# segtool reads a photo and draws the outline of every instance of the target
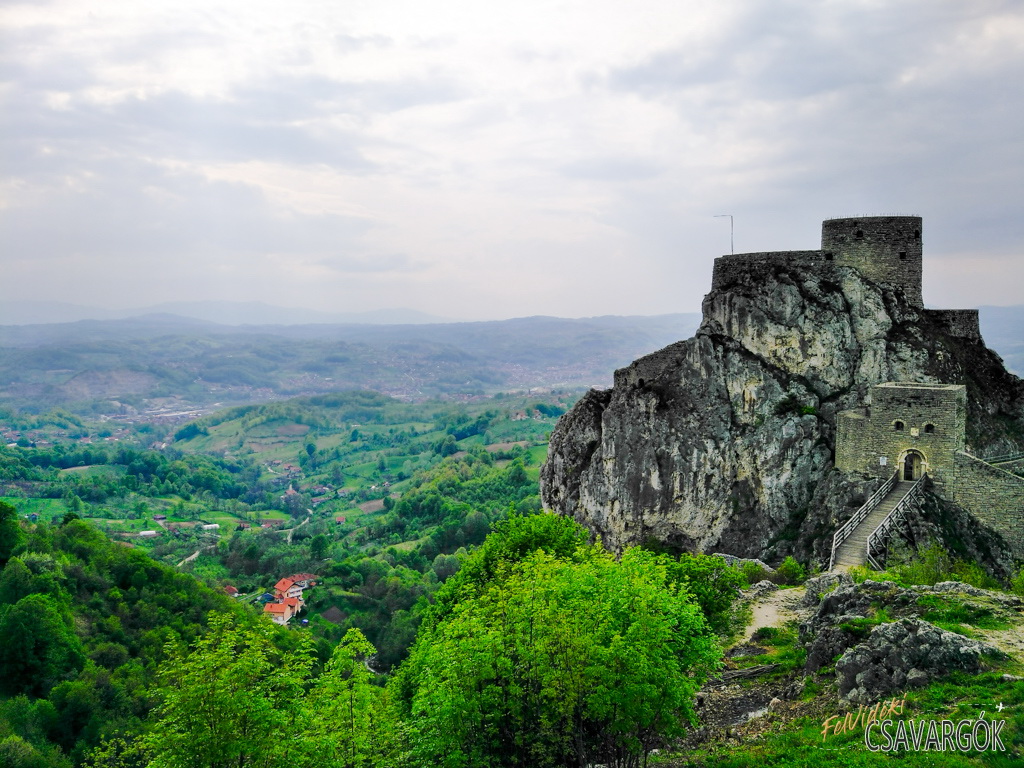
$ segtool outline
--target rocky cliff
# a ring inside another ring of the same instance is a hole
[[[833,470],[836,413],[866,404],[871,386],[886,381],[964,383],[968,394],[968,446],[981,456],[1024,449],[1024,382],[1006,372],[999,357],[974,334],[960,335],[936,313],[914,307],[902,290],[874,284],[852,268],[823,263],[811,270],[776,263],[755,265],[720,282],[704,300],[702,325],[695,336],[644,357],[616,373],[612,390],[590,392],[557,425],[541,477],[544,505],[584,523],[612,549],[650,541],[671,548],[771,558],[790,552],[819,561],[830,545],[832,530],[862,503],[874,484]]]

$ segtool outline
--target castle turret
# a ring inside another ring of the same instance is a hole
[[[882,217],[848,218],[826,220],[822,227],[822,252],[824,259],[837,265],[855,268],[867,279],[880,284],[902,288],[909,302],[916,307],[923,307],[922,292],[922,218],[915,216],[887,216]]]

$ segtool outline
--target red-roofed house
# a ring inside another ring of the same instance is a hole
[[[273,622],[284,626],[294,615],[296,611],[293,606],[282,602],[280,603],[267,603],[264,607],[264,613],[270,617]]]
[[[239,590],[231,585],[227,585],[223,588],[225,593],[232,597],[237,597],[239,594]]]
[[[288,577],[286,577],[301,587],[304,588],[315,586],[317,578],[315,574],[302,572],[294,574]]]
[[[284,625],[300,611],[303,607],[304,603],[301,597],[287,597],[277,602],[273,602],[265,604],[264,609],[264,614],[269,616],[271,620],[280,625]]]
[[[275,585],[274,592],[278,599],[283,599],[293,597],[301,597],[304,588],[295,583],[291,578],[286,577],[279,580]]]

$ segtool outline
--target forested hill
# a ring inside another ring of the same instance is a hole
[[[243,611],[225,595],[201,584],[191,575],[179,573],[131,547],[113,542],[86,522],[69,515],[64,524],[19,524],[13,507],[0,503],[0,616],[0,764],[21,754],[27,766],[63,766],[62,754],[80,762],[86,751],[105,738],[137,731],[155,706],[154,687],[158,668],[165,661],[168,643],[193,643],[203,632],[211,611],[245,617]],[[277,640],[287,646],[296,642],[282,630]]]
[[[0,403],[29,411],[65,406],[82,413],[113,414],[151,409],[151,399],[173,396],[179,406],[258,402],[290,396],[366,388],[414,401],[436,396],[467,396],[545,386],[609,386],[613,370],[642,355],[693,333],[700,319],[697,314],[651,317],[610,317],[575,320],[539,317],[494,322],[388,326],[358,325],[228,326],[170,316],[57,324],[0,327]]]

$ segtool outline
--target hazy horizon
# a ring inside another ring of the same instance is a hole
[[[735,217],[735,252],[818,248],[823,218],[912,212],[924,218],[924,299],[934,308],[1015,305],[1024,302],[1021,102],[1008,96],[1024,73],[1024,7],[1009,1],[912,0],[897,5],[839,2],[728,0],[718,3],[521,3],[511,6],[464,2],[284,5],[187,0],[141,4],[117,0],[88,8],[67,0],[12,1],[0,8],[0,168],[0,269],[18,297],[120,309],[184,301],[251,301],[329,313],[362,313],[392,306],[465,322],[529,316],[657,315],[696,311],[710,286],[712,261],[731,249],[728,213]]]

